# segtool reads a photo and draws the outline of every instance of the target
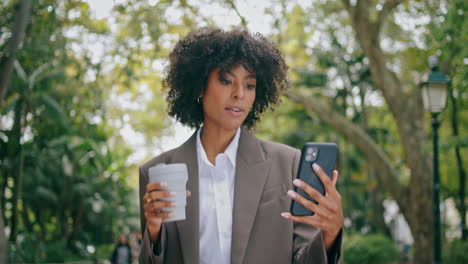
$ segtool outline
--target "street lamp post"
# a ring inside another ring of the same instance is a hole
[[[441,264],[441,232],[440,209],[440,201],[439,197],[440,183],[439,169],[438,158],[438,130],[440,123],[437,118],[439,113],[431,113],[432,118],[431,123],[432,123],[433,137],[433,168],[434,172],[433,183],[433,195],[434,217],[434,246],[435,250],[434,255],[434,264]]]
[[[439,113],[445,108],[449,79],[447,75],[438,71],[438,62],[436,56],[430,56],[429,61],[431,69],[426,81],[422,82],[420,86],[422,90],[423,101],[425,110],[431,113],[432,121],[431,119],[433,134],[433,182],[433,195],[434,217],[434,264],[441,264],[441,233],[440,210],[439,192],[440,186],[440,180],[438,156],[438,129],[440,125],[438,118]]]

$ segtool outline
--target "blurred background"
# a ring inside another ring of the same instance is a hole
[[[439,116],[440,191],[442,259],[444,263],[468,263],[466,189],[468,107],[467,67],[468,63],[466,5],[465,0],[314,0],[310,1],[280,0],[176,0],[172,1],[104,0],[1,0],[0,5],[0,230],[0,263],[82,263],[109,262],[122,233],[137,257],[139,243],[138,166],[150,158],[183,143],[194,132],[168,118],[161,83],[168,54],[177,40],[195,28],[212,25],[225,29],[240,27],[263,34],[278,43],[287,61],[292,87],[274,111],[266,114],[256,129],[257,137],[284,143],[300,149],[307,141],[336,141],[340,148],[338,188],[342,196],[345,218],[344,263],[431,263],[434,256],[433,169],[430,113],[424,111],[420,86],[431,69],[427,60],[432,55],[439,59],[437,70],[449,76],[447,105]]]

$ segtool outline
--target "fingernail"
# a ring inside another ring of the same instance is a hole
[[[297,195],[293,190],[289,190],[287,193],[289,197],[290,196],[292,198],[296,198],[297,196]]]
[[[320,166],[315,163],[312,164],[314,170],[316,170],[316,171],[320,170]]]
[[[175,192],[171,191],[169,193],[170,196],[174,196],[177,194]]]
[[[303,185],[301,184],[303,184],[301,180],[297,179],[296,178],[293,182],[293,184],[299,187]]]
[[[289,213],[281,213],[281,216],[286,219],[289,219]]]
[[[167,182],[160,182],[160,186],[163,187],[167,187]]]
[[[171,202],[170,205],[172,207],[176,207],[176,202]]]

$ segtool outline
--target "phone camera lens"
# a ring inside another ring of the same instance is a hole
[[[312,160],[312,156],[310,155],[306,155],[305,160],[307,161],[311,161]]]

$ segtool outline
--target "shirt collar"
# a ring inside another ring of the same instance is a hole
[[[226,154],[234,167],[235,167],[236,163],[237,152],[238,148],[241,129],[242,128],[238,128],[233,138],[226,149],[225,148],[224,154]],[[208,159],[206,153],[202,144],[201,143],[201,137],[200,139],[202,127],[197,132],[197,152],[201,155],[201,159],[205,162],[212,165],[210,161]]]

